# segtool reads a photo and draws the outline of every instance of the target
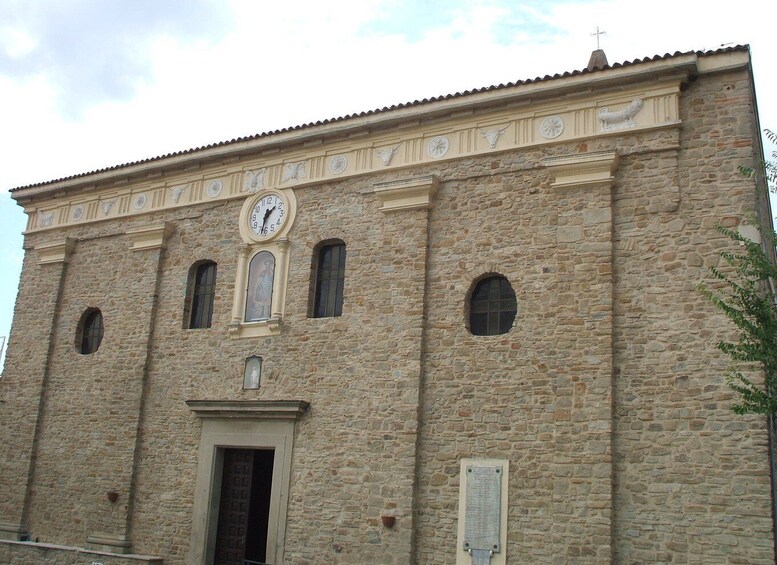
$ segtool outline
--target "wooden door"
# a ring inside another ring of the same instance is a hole
[[[250,505],[254,455],[253,450],[235,449],[227,449],[224,453],[224,460],[215,557],[215,565],[243,565],[245,557],[245,549]]]

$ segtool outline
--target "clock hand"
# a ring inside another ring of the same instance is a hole
[[[263,233],[268,219],[271,214],[275,211],[276,207],[275,205],[274,207],[270,209],[265,212],[262,224],[262,231]]]

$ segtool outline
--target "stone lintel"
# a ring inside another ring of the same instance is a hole
[[[169,221],[164,223],[155,225],[129,229],[125,232],[130,238],[132,242],[131,250],[135,251],[160,248],[164,248],[166,242],[166,238],[174,231],[174,227]]]
[[[395,181],[376,183],[374,187],[374,193],[381,199],[381,212],[387,212],[414,209],[425,209],[431,207],[431,198],[436,193],[439,183],[439,178],[435,175]]]
[[[86,548],[92,550],[123,554],[131,553],[131,543],[124,535],[96,532],[87,537]]]
[[[613,175],[618,166],[618,154],[614,152],[606,152],[602,151],[582,154],[566,155],[547,158],[543,164],[548,168],[553,178],[551,186],[558,189],[579,188],[587,188],[599,186],[611,186],[614,179]]]
[[[185,404],[200,418],[237,418],[260,419],[283,419],[296,420],[309,409],[309,403],[301,400],[261,400],[239,401],[211,400],[188,400]]]
[[[38,251],[39,257],[38,264],[44,264],[62,263],[67,262],[69,255],[73,248],[75,242],[70,238],[63,238],[63,239],[39,245],[34,248]]]
[[[19,541],[27,534],[27,530],[25,526],[20,523],[0,522],[0,540]]]

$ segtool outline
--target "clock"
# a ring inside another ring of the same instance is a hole
[[[250,208],[248,214],[248,226],[250,231],[255,238],[261,240],[268,240],[279,234],[287,221],[289,217],[289,207],[287,202],[282,193],[274,191],[268,191],[260,195]]]
[[[242,240],[249,245],[260,244],[269,244],[278,240],[284,240],[294,223],[296,212],[296,199],[293,189],[274,189],[262,189],[258,192],[249,195],[243,203],[240,213],[239,229]]]

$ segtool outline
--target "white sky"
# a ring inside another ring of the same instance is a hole
[[[597,26],[606,32],[600,42],[611,64],[676,51],[716,49],[723,44],[751,44],[762,127],[777,129],[777,72],[773,60],[777,1],[739,0],[733,13],[731,3],[712,0],[595,1],[445,0],[144,0],[0,0],[0,301],[0,337],[9,333],[23,255],[21,234],[27,218],[7,194],[8,189],[215,142],[448,93],[584,68],[597,41],[590,35]]]

